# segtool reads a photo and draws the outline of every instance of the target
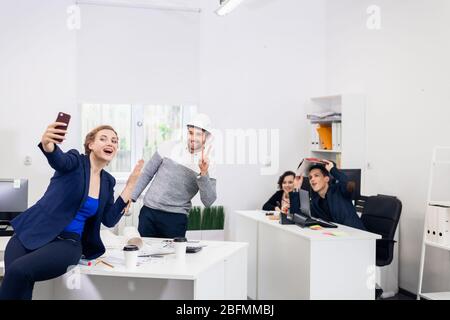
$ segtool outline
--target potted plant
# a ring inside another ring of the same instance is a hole
[[[188,225],[187,238],[193,240],[218,240],[223,241],[225,237],[224,236],[224,225],[225,215],[223,206],[214,206],[212,207],[204,208],[202,212],[201,207],[193,207],[189,214],[188,221]]]

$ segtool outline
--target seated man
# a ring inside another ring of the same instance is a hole
[[[335,166],[333,162],[323,160],[326,164],[325,166],[318,164],[312,166],[309,170],[309,179],[312,190],[311,199],[311,215],[314,217],[359,229],[366,230],[356,211],[351,199],[352,189],[346,175],[339,171]],[[291,196],[291,206],[292,212],[300,212],[298,193]],[[330,184],[330,174],[336,179],[336,183]]]

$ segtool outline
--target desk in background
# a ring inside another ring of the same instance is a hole
[[[349,227],[339,225],[337,229],[312,230],[308,228],[303,229],[295,225],[282,225],[277,221],[268,219],[263,211],[237,211],[236,225],[236,241],[249,242],[248,264],[248,296],[253,299],[375,299],[375,274],[376,242],[381,236]],[[327,231],[346,233],[341,236],[333,236],[322,234]]]

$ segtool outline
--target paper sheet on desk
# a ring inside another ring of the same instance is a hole
[[[341,231],[326,231],[328,232],[323,232],[324,235],[336,236],[339,237],[347,236],[349,235],[345,232]]]
[[[175,250],[173,246],[166,242],[158,241],[145,241],[144,244],[144,248],[140,251],[139,255],[149,255],[160,254],[165,255],[175,253]]]

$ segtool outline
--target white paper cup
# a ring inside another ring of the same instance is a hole
[[[128,245],[123,248],[123,249],[125,260],[125,265],[127,269],[132,269],[136,268],[138,259],[138,247],[135,245]]]
[[[176,259],[179,260],[184,260],[186,255],[187,239],[183,237],[178,237],[180,238],[174,238],[173,244],[174,244]]]

